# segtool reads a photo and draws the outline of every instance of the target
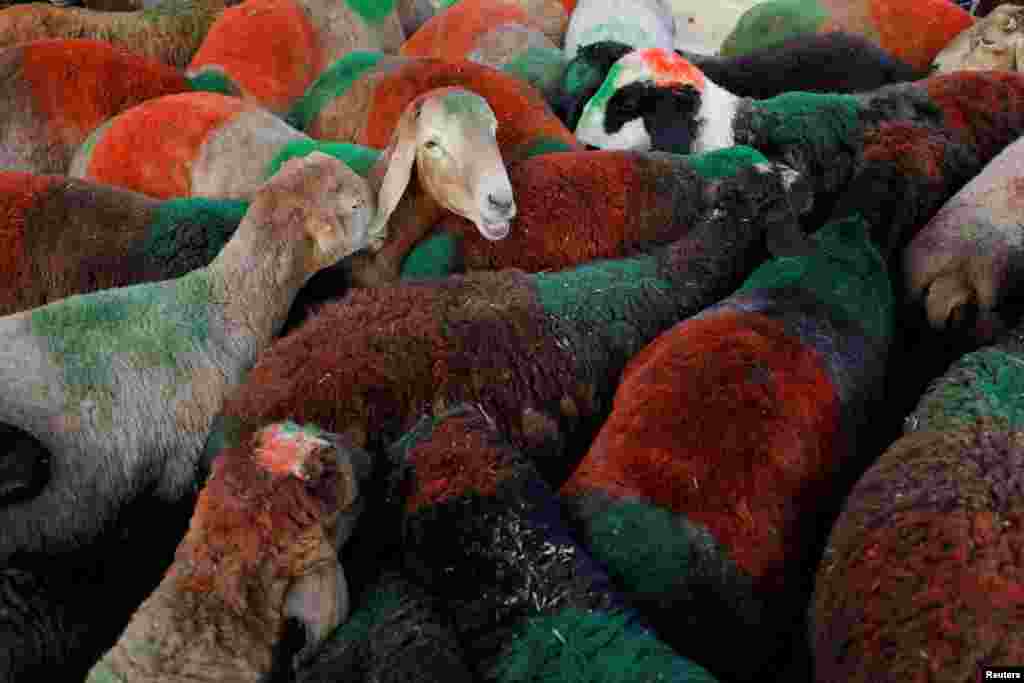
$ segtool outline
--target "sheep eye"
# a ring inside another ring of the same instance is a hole
[[[440,147],[439,143],[435,140],[427,140],[424,145],[425,149],[433,151],[437,151]]]

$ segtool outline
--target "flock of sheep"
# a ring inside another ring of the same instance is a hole
[[[1024,330],[1018,290],[1024,270],[1024,7],[938,0],[767,0],[744,11],[724,40],[702,31],[701,7],[681,11],[662,0],[243,0],[97,0],[86,8],[34,2],[0,9],[0,444],[0,681],[520,682],[973,681],[985,667],[1024,665]]]

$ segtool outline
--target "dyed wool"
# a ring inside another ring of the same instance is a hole
[[[498,118],[497,138],[506,164],[549,151],[581,150],[582,146],[550,110],[547,104],[534,88],[519,78],[483,65],[467,61],[454,63],[432,58],[389,57],[378,53],[354,51],[332,65],[318,78],[290,112],[288,121],[315,139],[345,141],[382,149],[387,146],[400,115],[414,98],[436,88],[460,86],[479,94],[487,100]]]
[[[2,79],[5,95],[0,101],[0,168],[38,173],[66,173],[75,151],[103,121],[151,98],[190,90],[188,81],[176,69],[117,48],[104,40],[37,40],[6,49],[2,59]]]
[[[833,529],[817,575],[811,618],[817,682],[846,681],[858,683],[920,679],[946,683],[975,680],[981,665],[1019,665],[1024,659],[1024,632],[1020,627],[1020,611],[1024,593],[1022,558],[1024,519],[1020,493],[1024,484],[1024,431],[1006,431],[1003,423],[985,418],[973,423],[948,424],[939,431],[922,431],[902,437],[873,465],[852,490]]]
[[[540,477],[528,459],[502,439],[495,425],[479,408],[461,404],[434,418],[427,417],[393,446],[392,454],[409,478],[405,501],[404,550],[407,566],[423,585],[430,586],[454,619],[455,630],[478,674],[485,680],[506,681],[674,681],[713,681],[701,668],[681,658],[654,637],[612,589],[607,575],[572,538],[561,516],[554,492]]]
[[[517,446],[529,453],[542,448],[546,454],[541,469],[554,480],[565,477],[594,422],[604,414],[614,381],[627,359],[663,329],[731,292],[764,256],[764,234],[794,224],[786,184],[777,174],[752,172],[742,180],[749,204],[737,206],[735,213],[712,215],[675,243],[635,258],[591,263],[569,271],[531,275],[513,270],[411,282],[372,290],[352,290],[342,303],[327,303],[315,317],[264,353],[245,383],[226,401],[221,427],[212,431],[209,453],[230,442],[238,425],[259,424],[280,412],[338,433],[353,432],[358,444],[380,449],[399,436],[428,408],[461,401],[479,402]]]
[[[612,411],[587,454],[561,491],[581,526],[584,543],[669,643],[723,678],[751,680],[777,667],[809,591],[805,580],[818,538],[846,471],[855,466],[858,450],[855,438],[880,387],[892,334],[894,303],[883,259],[870,241],[865,221],[855,217],[829,224],[814,236],[815,254],[773,259],[755,271],[735,294],[664,333],[629,362],[615,397]],[[743,659],[734,657],[737,638],[748,644]]]

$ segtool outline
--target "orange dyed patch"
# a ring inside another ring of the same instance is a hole
[[[212,132],[233,118],[247,106],[241,99],[208,92],[191,92],[164,97],[144,103],[118,116],[94,145],[86,176],[91,180],[127,188],[162,199],[189,196],[191,166],[202,144]]]
[[[710,317],[683,322],[657,338],[630,362],[616,395],[613,410],[583,461],[563,488],[563,495],[574,496],[598,489],[618,498],[636,495],[706,526],[739,565],[763,586],[778,586],[803,558],[809,543],[805,524],[816,517],[820,504],[832,496],[830,477],[844,453],[838,443],[840,408],[838,396],[817,352],[787,334],[780,322],[758,314],[724,311]]]
[[[892,162],[905,174],[915,177],[924,177],[937,182],[943,181],[942,162],[945,155],[946,141],[928,128],[904,121],[884,122],[865,132],[864,157],[865,161],[885,161]]]
[[[636,55],[650,70],[654,74],[656,85],[688,84],[700,91],[704,90],[705,77],[702,71],[684,58],[673,52],[658,48],[648,48],[637,51]]]
[[[467,61],[455,63],[429,58],[415,58],[386,70],[378,69],[370,72],[363,78],[374,78],[374,87],[364,125],[354,142],[379,149],[387,147],[394,129],[405,107],[418,96],[436,88],[451,86],[460,86],[477,93],[486,99],[494,111],[498,121],[497,138],[503,157],[507,164],[514,162],[533,143],[542,138],[562,142],[573,149],[582,150],[582,146],[575,137],[551,111],[538,92],[531,86],[518,78],[479,64]]]
[[[79,39],[71,40],[36,40],[23,46],[21,76],[31,93],[33,105],[47,120],[50,140],[72,146],[80,145],[91,132],[105,120],[144,101],[167,94],[187,92],[190,88],[183,75],[173,67],[137,56],[104,41]]]
[[[13,171],[0,171],[0,264],[0,289],[6,292],[16,293],[32,286],[30,268],[30,260],[25,253],[26,245],[26,230],[30,229],[26,221],[26,215],[40,200],[40,196],[64,180],[63,176],[55,175],[37,175],[29,173]]]
[[[919,70],[927,69],[939,52],[944,48],[960,33],[974,23],[973,17],[955,4],[946,0],[871,0],[870,8],[872,19],[877,29],[881,47]]]
[[[464,59],[474,48],[480,37],[502,24],[513,23],[543,31],[544,26],[532,17],[518,4],[501,0],[461,0],[445,11],[432,17],[404,42],[399,51],[402,56],[433,57],[448,60]]]
[[[944,126],[955,131],[960,137],[976,147],[982,160],[991,159],[1007,145],[1019,138],[1024,120],[1024,73],[990,70],[986,71],[962,71],[932,77],[922,81],[932,102],[942,110]]]
[[[214,23],[188,68],[190,74],[205,66],[219,65],[231,80],[242,88],[244,92],[275,112],[285,112],[295,100],[302,95],[323,69],[325,62],[316,30],[303,8],[292,0],[248,0],[242,4],[225,10]]]
[[[293,425],[277,423],[264,428],[254,436],[254,458],[264,469],[275,474],[285,476],[293,476],[303,479],[307,478],[304,468],[304,464],[309,456],[329,443]]]

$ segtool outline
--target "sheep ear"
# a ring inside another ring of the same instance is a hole
[[[285,600],[284,615],[286,619],[294,619],[302,625],[305,633],[305,643],[297,657],[297,663],[300,663],[316,650],[319,646],[336,627],[347,620],[350,608],[348,587],[344,571],[338,562],[330,562],[319,566],[316,571],[298,578],[289,588]]]
[[[417,126],[424,100],[420,99],[409,104],[401,116],[387,148],[382,155],[380,163],[384,164],[385,171],[377,197],[377,213],[370,227],[369,234],[372,248],[377,251],[387,236],[386,225],[405,192],[411,178],[413,165],[416,155]]]

